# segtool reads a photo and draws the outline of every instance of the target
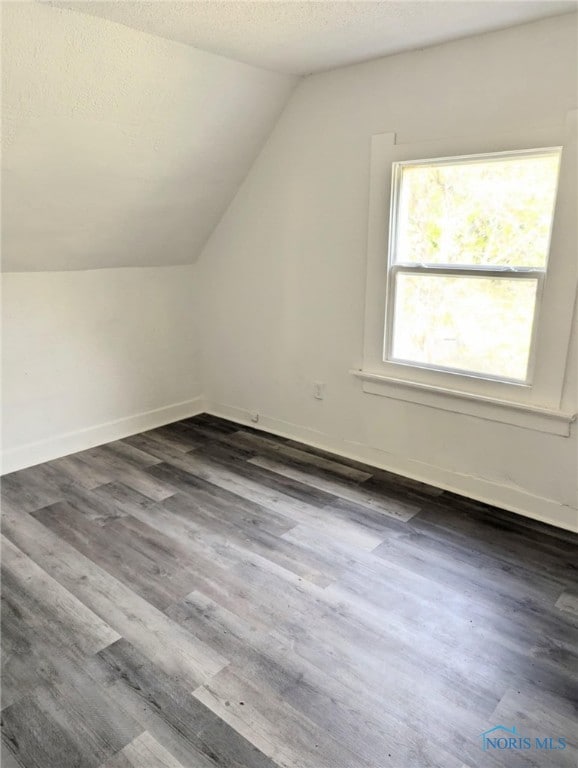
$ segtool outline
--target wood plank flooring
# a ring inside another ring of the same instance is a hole
[[[2,765],[29,768],[535,768],[575,768],[578,764],[578,536],[290,441],[204,415],[5,476],[2,483]],[[483,749],[481,733],[499,724],[530,740],[530,749]],[[546,749],[561,737],[566,739],[566,749]]]

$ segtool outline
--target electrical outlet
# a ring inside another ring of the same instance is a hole
[[[325,389],[325,383],[321,382],[313,382],[313,395],[315,399],[322,400],[324,399]]]

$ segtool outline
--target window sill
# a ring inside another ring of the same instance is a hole
[[[523,428],[568,437],[570,433],[570,426],[576,418],[576,414],[533,405],[478,395],[458,390],[391,377],[362,370],[350,370],[351,374],[362,380],[363,391],[369,394],[382,396],[483,419],[517,426]]]

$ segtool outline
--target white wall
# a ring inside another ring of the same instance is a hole
[[[3,2],[2,7],[2,116],[3,142],[2,255],[3,279],[3,470],[9,471],[189,415],[201,408],[200,333],[197,322],[197,283],[193,267],[167,267],[192,261],[231,198],[286,101],[296,79],[258,69],[159,38],[105,20],[35,2]]]
[[[265,147],[204,250],[198,265],[204,300],[202,311],[205,387],[213,411],[243,421],[256,409],[264,427],[565,526],[578,528],[576,507],[577,443],[575,423],[569,439],[363,393],[359,382],[348,374],[348,369],[361,367],[367,231],[370,135],[393,130],[402,143],[563,123],[567,111],[576,108],[576,17],[572,14],[313,76],[300,83]],[[565,388],[563,409],[576,408],[576,333]],[[312,381],[327,382],[325,401],[312,398]]]
[[[2,2],[3,233],[3,271],[38,271],[192,263],[234,194],[278,116],[296,80],[134,30],[106,20],[36,2]]]
[[[7,472],[188,416],[202,410],[199,353],[200,332],[196,318],[197,287],[193,265],[161,268],[119,269],[89,271],[9,274],[3,276],[3,393],[3,472]]]

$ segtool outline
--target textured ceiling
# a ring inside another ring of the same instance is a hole
[[[219,0],[180,2],[161,0],[154,2],[108,1],[91,0],[87,2],[50,2],[54,5],[109,19],[133,28],[261,67],[286,73],[307,74],[517,24],[576,10],[576,2],[510,0],[428,0],[419,2],[395,0],[326,2],[322,0],[306,2],[278,2],[274,0],[223,2]]]
[[[126,266],[149,266],[190,263],[194,260],[230,202],[288,98],[296,78],[255,68],[102,20],[32,2],[2,2],[2,268],[6,271],[74,270]]]

